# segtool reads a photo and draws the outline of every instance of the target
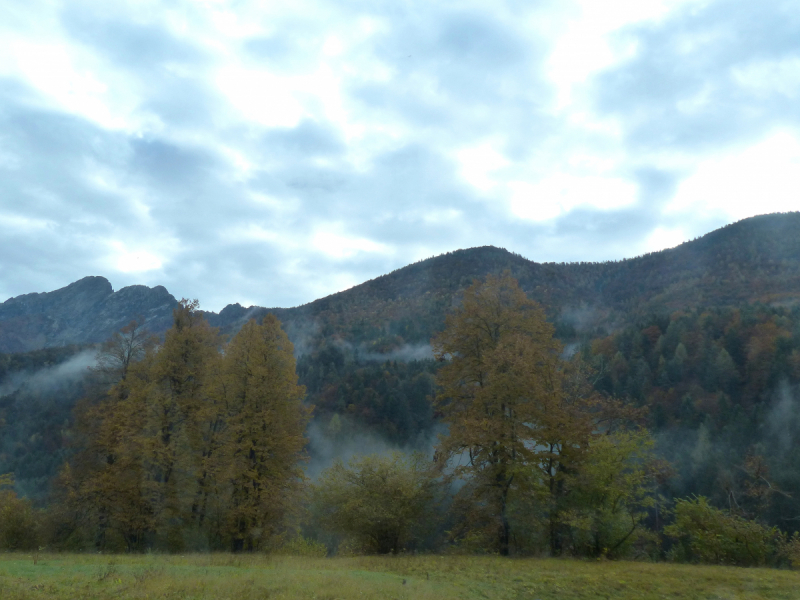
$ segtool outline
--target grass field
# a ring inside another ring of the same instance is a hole
[[[800,599],[800,573],[780,570],[621,562],[589,562],[548,559],[502,559],[495,557],[420,556],[336,558],[328,559],[238,555],[41,555],[35,565],[31,554],[0,554],[0,600],[66,599],[126,599],[229,599],[236,600],[289,598],[308,599],[397,599],[448,600],[457,598],[566,600],[599,598],[620,600],[709,599],[719,600]]]

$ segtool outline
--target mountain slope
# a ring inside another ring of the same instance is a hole
[[[500,248],[488,247],[460,250],[415,263],[350,289],[293,309],[269,309],[280,317],[295,340],[304,340],[303,336],[324,337],[336,334],[350,341],[392,344],[391,338],[409,342],[426,341],[442,326],[446,312],[458,299],[458,293],[476,278],[508,269],[530,297],[542,303],[552,319],[568,327],[587,330],[601,325],[612,326],[648,315],[702,305],[731,306],[755,302],[791,304],[800,302],[800,212],[753,217],[727,226],[678,247],[622,261],[599,263],[536,263]],[[267,311],[258,307],[243,308],[237,305],[226,307],[219,315],[207,314],[212,324],[234,331],[247,319]]]
[[[734,223],[678,247],[622,261],[599,263],[536,263],[500,248],[484,247],[460,250],[417,262],[342,292],[293,308],[243,307],[235,303],[218,313],[205,313],[211,323],[226,332],[234,332],[246,321],[272,311],[277,315],[300,350],[332,335],[354,343],[368,343],[379,352],[407,342],[425,342],[442,326],[446,312],[458,301],[458,294],[476,278],[509,270],[529,296],[544,304],[551,319],[561,324],[564,331],[591,331],[600,326],[615,326],[654,312],[667,312],[699,305],[730,306],[755,302],[790,304],[800,302],[800,212],[759,216]],[[62,289],[43,294],[26,294],[0,304],[0,352],[20,352],[46,347],[102,341],[136,316],[144,316],[151,331],[161,332],[168,328],[175,299],[162,287],[131,286],[115,292],[103,277],[87,277]]]
[[[153,331],[164,331],[171,325],[173,308],[178,304],[175,298],[162,286],[151,288],[139,285],[130,286],[114,292],[109,282],[103,277],[89,276],[53,292],[28,294],[9,299],[0,305],[0,353],[25,352],[42,348],[78,344],[96,343],[104,340],[135,318],[143,317]]]

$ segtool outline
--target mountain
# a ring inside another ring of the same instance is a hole
[[[402,343],[427,342],[443,325],[445,315],[457,300],[458,294],[476,278],[508,269],[530,297],[542,303],[564,338],[575,332],[592,333],[602,328],[611,329],[654,313],[666,313],[697,306],[735,306],[756,302],[787,305],[800,303],[800,211],[745,219],[673,248],[626,260],[600,263],[537,263],[500,248],[484,247],[460,250],[415,263],[352,288],[296,308],[271,310],[281,319],[294,341],[302,344],[334,335],[351,342],[368,343],[380,351]],[[209,321],[225,331],[235,331],[244,321],[268,311],[264,308],[230,305],[218,314],[208,313]]]
[[[800,396],[800,212],[745,219],[672,249],[622,261],[601,263],[539,264],[500,248],[486,247],[460,250],[412,264],[347,290],[295,308],[243,307],[235,303],[205,317],[225,333],[233,333],[247,320],[274,311],[296,345],[298,381],[307,388],[307,402],[314,406],[310,454],[329,456],[333,441],[380,439],[394,447],[427,448],[438,426],[430,399],[435,393],[436,361],[420,360],[431,356],[429,342],[466,286],[476,278],[509,270],[530,296],[544,305],[559,337],[597,368],[597,390],[651,409],[649,426],[659,439],[659,451],[676,465],[675,495],[705,494],[721,505],[727,500],[718,484],[751,454],[767,455],[778,488],[800,500],[800,481],[792,465],[800,464]],[[86,371],[94,356],[81,346],[101,341],[139,315],[153,332],[164,332],[171,324],[171,310],[178,302],[162,287],[131,286],[115,292],[103,277],[88,277],[57,291],[15,297],[0,305],[0,473],[15,472],[18,492],[45,501],[49,483],[72,450],[72,408],[85,393]],[[800,515],[800,502],[779,497],[769,522]]]
[[[129,286],[114,292],[110,283],[104,277],[90,276],[75,282],[61,289],[46,293],[31,293],[11,298],[0,305],[0,353],[26,352],[48,347],[89,344],[103,341],[135,318],[142,316],[153,331],[164,331],[171,326],[172,310],[177,304],[176,300],[162,285],[151,288],[140,285]]]
[[[418,262],[349,289],[295,308],[242,307],[238,304],[227,305],[220,313],[205,312],[210,323],[231,334],[249,319],[271,312],[278,316],[300,352],[333,336],[352,343],[366,344],[373,350],[384,353],[407,343],[426,343],[443,324],[445,314],[458,300],[458,294],[475,279],[509,269],[530,297],[542,303],[563,337],[609,330],[652,313],[664,313],[701,305],[732,306],[756,302],[789,305],[800,302],[800,212],[758,216],[740,221],[674,248],[625,260],[600,263],[535,263],[509,251],[491,246],[459,250]],[[0,304],[0,352],[17,352],[101,341],[136,317],[143,316],[150,330],[163,333],[171,324],[171,310],[177,303],[164,287],[129,286],[114,293],[109,282],[101,277],[88,277],[53,292],[18,296]]]

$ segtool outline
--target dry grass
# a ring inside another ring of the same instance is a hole
[[[800,599],[800,573],[787,571],[682,565],[538,559],[501,559],[496,557],[418,556],[311,559],[306,558],[223,554],[175,556],[149,555],[41,555],[35,565],[32,556],[17,554],[0,554],[0,596],[3,600],[64,599],[151,599],[160,598],[245,600],[269,598],[326,599],[416,599],[445,600],[464,598],[567,600],[607,598],[625,600],[688,599],[727,600]]]

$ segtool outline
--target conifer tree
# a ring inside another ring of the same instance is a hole
[[[299,465],[306,442],[304,431],[311,411],[303,405],[304,388],[298,385],[292,346],[274,315],[268,315],[261,326],[251,320],[222,351],[219,334],[197,312],[197,302],[182,301],[174,312],[174,324],[159,347],[148,347],[141,361],[125,364],[124,376],[98,402],[81,411],[80,420],[87,435],[83,449],[60,476],[62,494],[74,516],[86,529],[94,530],[98,547],[105,547],[105,532],[115,531],[130,551],[154,546],[170,550],[183,550],[186,546],[253,550],[262,546],[277,531],[292,505],[292,499],[303,480]]]
[[[260,325],[253,321],[246,323],[227,347],[221,370],[221,378],[226,414],[224,473],[230,488],[228,515],[229,534],[233,550],[254,550],[276,532],[302,482],[300,463],[307,440],[303,434],[311,411],[302,404],[305,388],[298,385],[292,345],[275,316],[268,314]]]

